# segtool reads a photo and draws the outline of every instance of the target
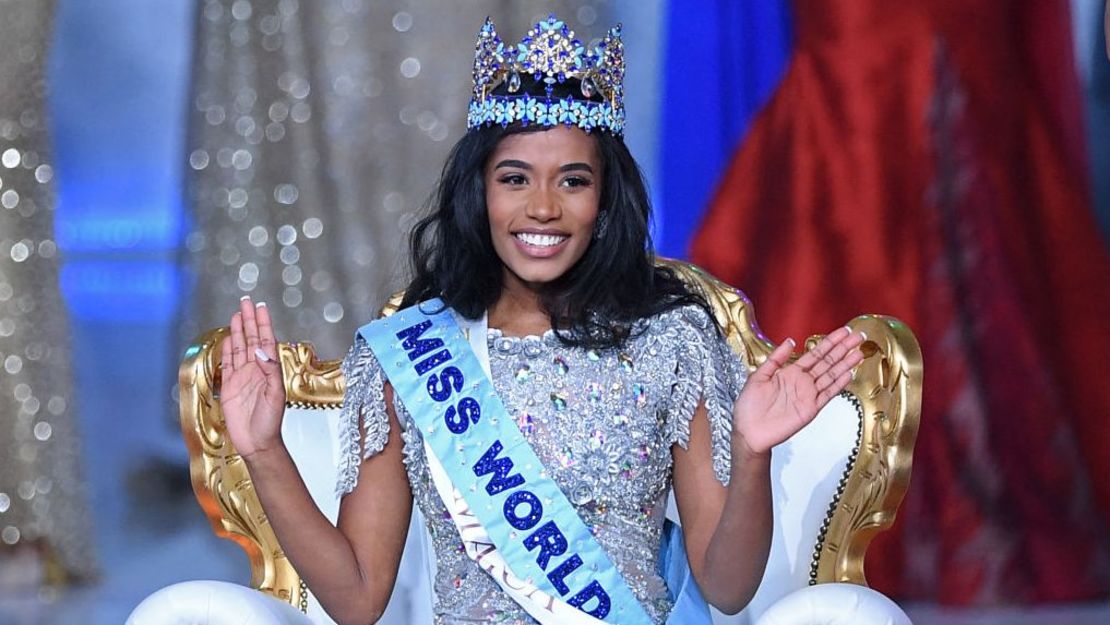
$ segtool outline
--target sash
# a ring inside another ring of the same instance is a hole
[[[449,309],[437,298],[366,325],[358,331],[370,346],[422,434],[433,481],[456,526],[469,556],[515,601],[541,623],[647,625],[652,622],[616,568],[531,449],[494,390],[486,371]],[[675,606],[668,622],[710,623],[709,612],[690,574],[679,528],[667,521],[663,543],[662,572],[675,597]],[[485,332],[470,342],[481,343],[484,355]]]

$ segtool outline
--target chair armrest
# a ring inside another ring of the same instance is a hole
[[[140,603],[126,620],[127,625],[315,625],[310,618],[290,605],[263,593],[247,587],[225,582],[199,580],[178,583],[158,590]]]
[[[912,625],[909,618],[901,608],[885,595],[864,586],[845,583],[822,583],[797,590],[787,595],[773,604],[756,620],[755,625]]]

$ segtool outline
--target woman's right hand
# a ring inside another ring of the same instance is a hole
[[[255,454],[282,446],[281,426],[285,404],[284,382],[273,329],[268,309],[263,302],[255,306],[248,296],[240,301],[240,310],[231,317],[230,334],[222,343],[222,369],[220,403],[228,434],[238,453],[247,460]]]

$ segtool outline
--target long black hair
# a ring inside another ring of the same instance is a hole
[[[669,269],[655,265],[649,230],[650,204],[642,173],[622,139],[602,129],[592,133],[603,168],[598,218],[593,240],[582,258],[563,275],[542,287],[541,300],[560,339],[568,344],[593,348],[619,347],[630,334],[635,321],[684,305],[695,304],[710,312],[707,302]],[[415,226],[411,234],[411,255],[414,277],[406,290],[402,307],[437,296],[466,318],[478,318],[499,299],[503,286],[503,265],[492,244],[486,203],[484,175],[487,162],[501,139],[515,134],[548,130],[544,126],[514,124],[504,127],[497,125],[470,130],[452,149],[430,201],[430,213]]]

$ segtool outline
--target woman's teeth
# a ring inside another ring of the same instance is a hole
[[[528,233],[516,233],[515,236],[520,240],[527,245],[538,247],[551,247],[559,244],[569,237],[565,235],[552,235]]]

